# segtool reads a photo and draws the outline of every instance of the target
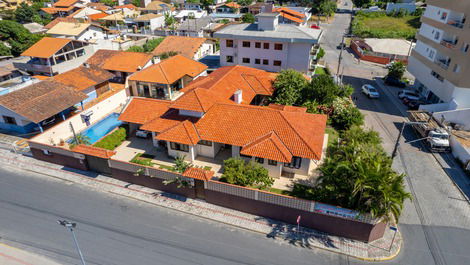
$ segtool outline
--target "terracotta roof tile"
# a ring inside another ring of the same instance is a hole
[[[56,82],[50,79],[45,80],[7,94],[0,97],[0,105],[20,115],[33,122],[38,123],[61,112],[71,107],[87,98],[87,95],[61,83]]]
[[[91,65],[95,65],[106,70],[113,71],[127,72],[132,73],[138,71],[139,67],[144,67],[148,62],[152,60],[153,54],[135,52],[121,51],[109,50],[105,50],[101,49],[94,53],[86,62]]]
[[[293,16],[287,13],[281,12],[280,15],[285,18],[298,23],[303,23],[304,21],[300,18]]]
[[[321,158],[324,134],[326,126],[326,115],[302,113],[298,112],[280,111],[267,107],[263,107],[235,104],[216,104],[196,123],[196,127],[201,139],[238,146],[243,146],[271,132],[275,132],[276,134],[292,155],[302,157],[319,160]]]
[[[132,123],[139,124],[144,124],[158,118],[164,114],[169,110],[170,101],[145,98],[140,98],[134,97],[130,102],[122,113],[119,117],[119,120]]]
[[[268,107],[279,110],[295,112],[300,112],[305,113],[307,112],[307,108],[306,107],[302,107],[290,106],[277,104],[271,103]]]
[[[207,39],[205,38],[199,38],[179,36],[167,36],[153,51],[152,53],[157,56],[163,53],[176,52],[188,58],[193,59],[198,50]]]
[[[211,179],[214,174],[214,171],[211,171],[200,168],[190,167],[183,173],[184,178],[185,177],[206,181]]]
[[[273,9],[273,13],[274,12],[286,13],[292,16],[294,16],[300,18],[305,18],[305,15],[301,13],[296,11],[289,8],[283,7],[279,8],[277,8]]]
[[[59,38],[44,37],[26,50],[20,55],[24,56],[28,56],[42,58],[48,58],[52,56],[70,42],[72,41],[71,39]]]
[[[191,145],[195,145],[201,140],[195,127],[193,123],[187,120],[181,122],[175,126],[170,128],[156,136],[157,140],[164,140],[184,144]]]
[[[95,66],[90,66],[88,67],[82,66],[76,68],[53,77],[54,80],[74,88],[80,91],[105,82],[114,77],[114,75],[107,71],[102,69]]]
[[[109,150],[92,146],[80,144],[80,145],[75,146],[72,150],[74,152],[97,157],[108,159],[112,157],[117,152]]]
[[[68,12],[74,9],[74,7],[72,6],[64,8],[54,7],[47,7],[41,8],[41,10],[49,14],[55,14],[62,11],[63,12]]]
[[[160,62],[147,68],[135,73],[129,77],[129,80],[132,80],[148,82],[163,84],[172,84],[185,76],[195,77],[203,72],[207,69],[207,66],[191,59],[189,59],[181,55],[176,55]]]
[[[73,5],[79,1],[77,0],[60,0],[53,4],[54,7],[69,7]]]
[[[114,9],[121,9],[125,8],[130,9],[136,9],[137,7],[135,5],[131,4],[124,4],[126,5],[114,6]]]
[[[104,13],[96,13],[98,14],[94,14],[88,15],[88,18],[92,20],[92,21],[96,21],[104,17],[108,16],[108,14]]]
[[[231,2],[224,4],[224,6],[229,6],[227,7],[239,9],[241,6],[238,4],[234,2]]]
[[[37,75],[36,75],[32,76],[32,77],[42,81],[43,80],[45,80],[52,77],[49,76]]]
[[[58,17],[43,27],[46,29],[50,29],[60,22],[70,22],[74,23],[75,22],[79,22],[79,20],[71,17]]]
[[[292,155],[289,150],[273,130],[265,135],[247,144],[241,149],[240,153],[246,155],[258,157],[288,163],[292,161]]]
[[[186,92],[170,105],[171,108],[178,109],[194,111],[199,112],[207,112],[212,106],[218,102],[230,103],[230,100],[225,98],[220,97],[218,94],[209,90],[201,88],[196,88],[192,90],[187,92]]]

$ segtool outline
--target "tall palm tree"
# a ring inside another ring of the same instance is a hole
[[[91,143],[90,139],[89,137],[85,135],[80,133],[81,134],[77,134],[76,137],[73,138],[71,144],[76,145],[82,144],[86,145],[90,145]]]

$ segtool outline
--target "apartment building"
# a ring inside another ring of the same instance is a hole
[[[427,8],[421,19],[422,25],[416,37],[417,42],[409,60],[408,71],[416,77],[415,85],[417,89],[431,104],[439,103],[439,105],[435,105],[429,110],[436,111],[470,107],[470,24],[466,17],[470,15],[470,1],[450,0],[452,1],[436,0],[429,0],[427,3]]]
[[[315,55],[315,47],[319,42],[322,34],[321,30],[300,27],[292,24],[279,24],[279,13],[261,13],[256,16],[258,22],[253,24],[241,24],[229,25],[214,33],[214,37],[220,38],[220,64],[224,66],[241,65],[260,69],[272,72],[278,72],[282,70],[291,68],[307,74],[311,72],[314,68],[312,62]]]

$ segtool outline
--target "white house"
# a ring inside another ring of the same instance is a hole
[[[63,22],[59,22],[54,26],[46,32],[52,37],[59,38],[67,38],[82,41],[87,41],[99,39],[105,39],[106,34],[105,29],[96,25],[89,23],[79,23]]]
[[[273,72],[291,68],[304,73],[308,74],[313,70],[312,65],[314,46],[318,44],[322,34],[321,30],[307,28],[289,24],[278,24],[278,13],[262,13],[257,16],[258,24],[242,24],[230,25],[214,33],[214,37],[220,38],[220,66],[242,65],[261,69]]]

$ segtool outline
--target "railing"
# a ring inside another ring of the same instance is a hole
[[[449,25],[459,28],[463,28],[463,21],[453,20],[449,19],[447,23]]]
[[[456,47],[456,43],[458,42],[455,41],[443,40],[439,43],[445,47],[450,48],[452,49]]]
[[[446,70],[449,68],[449,63],[438,60],[436,60],[435,63],[436,64],[440,67]]]

